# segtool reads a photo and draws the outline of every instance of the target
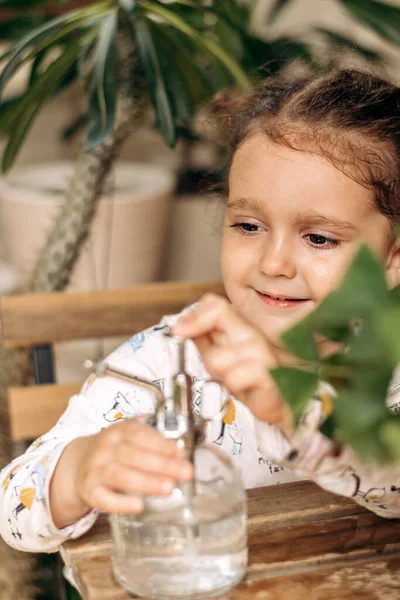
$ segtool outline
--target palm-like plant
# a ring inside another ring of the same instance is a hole
[[[223,38],[207,25],[208,10],[189,0],[177,0],[167,3],[156,0],[107,0],[86,5],[44,22],[15,44],[2,58],[6,63],[0,78],[0,94],[11,77],[26,61],[32,61],[29,84],[22,96],[10,100],[3,108],[0,118],[0,133],[8,137],[2,164],[3,171],[10,168],[38,112],[48,98],[79,77],[87,94],[89,109],[89,129],[86,143],[76,163],[76,171],[67,195],[67,201],[32,278],[30,289],[34,291],[60,290],[64,288],[81,246],[86,237],[104,181],[121,145],[142,118],[147,96],[151,98],[161,133],[169,145],[175,145],[181,127],[190,120],[195,106],[220,88],[234,83],[247,88],[251,83],[235,59],[225,50]],[[234,33],[232,23],[226,17],[224,34],[227,38]],[[236,52],[239,58],[244,52],[244,46],[238,45]],[[233,6],[233,0],[226,1]]]

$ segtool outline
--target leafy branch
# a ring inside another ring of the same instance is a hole
[[[400,363],[400,286],[391,291],[387,288],[384,268],[367,247],[361,247],[339,288],[328,296],[316,310],[282,336],[282,340],[288,351],[303,362],[299,368],[284,366],[270,371],[292,411],[297,425],[310,398],[317,393],[319,381],[323,380],[331,384],[336,390],[336,394],[324,411],[325,421],[321,429],[326,435],[340,444],[350,445],[362,460],[384,463],[400,459],[400,418],[386,408],[386,400],[390,383],[395,369]],[[335,351],[327,357],[320,357],[317,340],[321,338],[333,342]]]

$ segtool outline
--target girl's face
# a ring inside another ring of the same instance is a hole
[[[272,342],[278,342],[281,333],[310,312],[339,284],[359,246],[365,242],[385,261],[388,268],[399,261],[399,250],[389,246],[389,220],[374,208],[371,193],[336,168],[323,157],[272,143],[262,134],[256,134],[245,141],[235,154],[230,171],[229,186],[230,191],[226,211],[222,250],[222,273],[227,294],[231,302],[244,317],[262,330]]]

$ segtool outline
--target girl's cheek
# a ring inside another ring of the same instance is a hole
[[[313,293],[313,297],[317,302],[321,302],[325,297],[339,286],[345,274],[350,263],[349,257],[332,256],[330,260],[325,260],[314,263],[310,272],[309,279],[310,287]]]

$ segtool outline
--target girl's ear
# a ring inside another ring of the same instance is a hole
[[[386,263],[386,273],[387,281],[389,289],[393,289],[395,287],[400,284],[400,238],[397,238],[390,248]]]

